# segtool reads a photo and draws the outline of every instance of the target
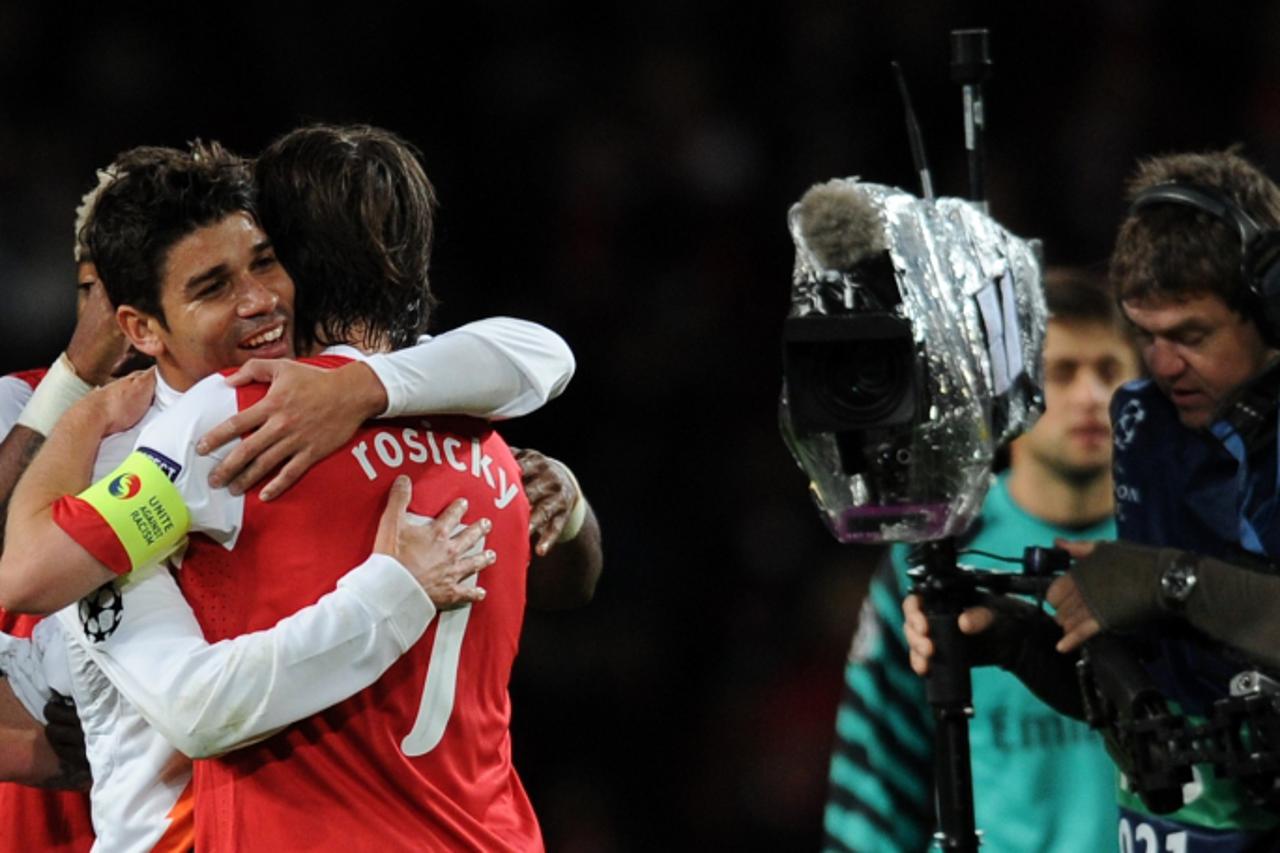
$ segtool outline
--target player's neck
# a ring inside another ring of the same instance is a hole
[[[1110,516],[1114,509],[1113,486],[1109,468],[1105,468],[1091,476],[1069,476],[1028,455],[1015,453],[1008,483],[1009,493],[1014,502],[1027,513],[1046,522],[1065,527],[1079,527],[1096,523]]]
[[[193,376],[175,362],[162,356],[156,359],[156,367],[158,376],[171,388],[180,393],[189,390],[203,376]]]

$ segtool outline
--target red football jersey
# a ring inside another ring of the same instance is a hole
[[[529,509],[516,463],[504,441],[484,422],[457,417],[371,422],[284,495],[265,504],[252,492],[231,513],[221,507],[218,516],[238,518],[227,546],[193,534],[178,578],[210,642],[267,627],[332,590],[340,577],[369,554],[392,480],[400,473],[414,478],[413,513],[434,518],[457,496],[469,499],[466,523],[487,516],[494,524],[482,547],[496,551],[498,561],[478,576],[487,598],[475,606],[437,615],[426,634],[373,685],[347,700],[264,741],[216,759],[195,762],[197,846],[201,851],[366,850],[542,850],[540,828],[511,760],[508,684],[522,626],[529,547]],[[264,386],[230,390],[223,384],[198,402],[199,415],[182,401],[143,432],[138,445],[170,463],[180,489],[199,488],[202,477],[176,475],[192,458],[184,448],[194,420],[209,426],[263,396]]]
[[[0,783],[0,853],[28,853],[32,851],[54,851],[58,853],[83,853],[91,848],[94,840],[88,793],[42,790],[12,783]],[[0,377],[0,436],[7,435],[30,396],[47,371],[38,369]],[[18,614],[10,614],[0,609],[0,631],[28,639],[40,617]]]

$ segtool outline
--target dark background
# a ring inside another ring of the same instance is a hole
[[[510,439],[570,461],[590,495],[605,530],[606,569],[595,603],[578,613],[530,616],[513,685],[516,756],[553,851],[815,850],[842,663],[872,554],[837,546],[822,529],[775,427],[780,330],[793,258],[784,213],[811,183],[846,174],[916,188],[888,60],[898,58],[909,78],[940,193],[966,192],[959,91],[948,79],[948,31],[955,26],[990,26],[996,74],[987,89],[991,210],[1017,233],[1045,238],[1050,261],[1102,264],[1121,212],[1121,184],[1138,156],[1237,143],[1274,175],[1280,156],[1280,7],[1220,2],[1195,17],[1175,18],[1157,1],[1053,3],[819,0],[623,4],[478,3],[264,7],[202,4],[127,12],[8,2],[0,14],[0,369],[46,365],[66,343],[73,316],[72,213],[95,170],[127,146],[215,138],[246,154],[303,121],[364,121],[392,128],[418,144],[442,200],[433,282],[444,301],[437,329],[489,314],[515,314],[552,325],[575,347],[579,373],[566,395],[543,413],[505,429]]]

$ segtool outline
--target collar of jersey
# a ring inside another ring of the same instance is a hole
[[[361,361],[367,360],[368,356],[363,352],[355,347],[347,344],[338,344],[329,346],[323,349],[320,354],[324,355],[341,356]]]
[[[164,380],[158,371],[156,371],[156,384],[154,396],[154,407],[158,410],[162,411],[172,405],[182,396],[182,392],[176,390]]]

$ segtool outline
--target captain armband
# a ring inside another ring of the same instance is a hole
[[[134,451],[110,474],[81,493],[79,499],[93,508],[114,534],[127,553],[131,571],[156,562],[172,553],[185,537],[190,527],[190,515],[178,490],[160,466],[144,452]]]

